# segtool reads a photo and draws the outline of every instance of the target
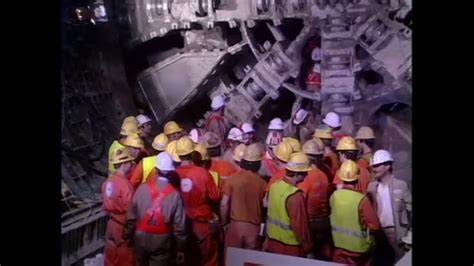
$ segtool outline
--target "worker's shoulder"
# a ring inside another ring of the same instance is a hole
[[[294,193],[287,197],[287,203],[294,203],[299,201],[303,201],[304,203],[304,193],[302,189],[298,188]]]
[[[394,177],[393,180],[393,184],[394,188],[403,189],[408,189],[408,186],[407,182],[401,179]]]
[[[248,171],[247,175],[246,175],[250,183],[254,184],[257,186],[264,188],[267,186],[267,182],[264,180],[262,176],[257,173],[256,173],[249,171]]]
[[[361,175],[363,174],[365,175],[369,175],[370,177],[370,173],[368,169],[364,167],[362,167],[359,165],[358,164]]]
[[[188,177],[199,177],[203,175],[210,175],[209,171],[206,169],[202,167],[198,166],[192,166],[190,167],[185,167],[187,168],[182,167],[177,169],[177,171],[181,178]]]
[[[320,169],[320,168],[316,167],[312,169],[308,172],[308,176],[314,176],[316,178],[327,178],[326,174]]]

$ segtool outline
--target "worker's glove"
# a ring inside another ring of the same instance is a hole
[[[178,252],[177,255],[176,263],[179,264],[183,264],[184,262],[184,253],[182,252]]]

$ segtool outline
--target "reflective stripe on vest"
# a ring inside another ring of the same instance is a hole
[[[214,183],[215,183],[217,188],[220,188],[220,182],[221,184],[220,179],[221,179],[218,173],[214,171],[210,171],[209,169],[209,172],[211,175],[213,179]]]
[[[115,140],[111,145],[109,149],[108,156],[109,168],[108,166],[109,175],[113,174],[116,170],[116,169],[112,163],[111,162],[113,156],[117,151],[118,150],[125,148],[119,141]]]
[[[147,211],[143,219],[138,222],[137,229],[139,231],[152,234],[168,234],[173,231],[173,227],[166,223],[165,218],[161,212],[162,202],[175,190],[169,183],[167,186],[162,192],[158,192],[157,183],[155,182],[148,182],[147,184],[150,190],[151,194],[152,202],[151,207]]]
[[[157,156],[149,156],[151,157],[146,157],[142,159],[143,170],[142,183],[144,183],[146,182],[151,171],[154,169],[156,161]]]
[[[373,237],[368,233],[368,229],[361,223],[359,211],[359,206],[364,197],[364,194],[354,191],[345,189],[341,189],[334,192],[330,199],[331,212],[330,219],[335,247],[342,248],[352,252],[365,253],[370,252],[374,245]]]
[[[272,185],[270,188],[268,205],[267,228],[267,233],[269,238],[276,240],[288,245],[300,245],[299,241],[297,240],[295,232],[292,230],[289,215],[287,211],[286,204],[288,197],[301,190],[289,184],[282,180],[280,180]]]

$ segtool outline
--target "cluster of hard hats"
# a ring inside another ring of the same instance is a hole
[[[129,116],[124,119],[121,127],[120,134],[125,137],[125,139],[122,144],[128,147],[137,148],[144,148],[144,143],[142,139],[141,139],[139,135],[141,132],[141,128],[143,125],[152,121],[148,116],[144,115],[138,115],[137,117]]]
[[[262,160],[264,155],[263,150],[259,144],[255,143],[254,143],[247,146],[243,144],[240,144],[236,146],[233,152],[233,158],[236,162],[240,162],[243,160],[249,162],[255,162],[260,161]]]
[[[282,162],[286,163],[286,169],[291,171],[298,172],[305,172],[310,170],[310,162],[308,157],[303,151],[302,153],[302,148],[301,144],[298,139],[292,138],[283,138],[283,141],[274,147],[273,152],[276,158]]]
[[[351,182],[357,180],[359,177],[360,171],[359,167],[356,162],[355,162],[351,160],[346,160],[340,167],[339,171],[339,175],[340,179],[347,182]],[[373,157],[371,161],[371,166],[390,162],[393,162],[393,159],[389,152],[385,150],[379,150],[375,152]]]

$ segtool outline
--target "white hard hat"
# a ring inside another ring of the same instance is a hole
[[[294,119],[293,120],[294,123],[298,125],[299,124],[307,117],[309,113],[305,110],[303,109],[299,109],[296,114]]]
[[[148,116],[140,114],[140,116],[139,114],[136,118],[141,126],[142,125],[144,124],[152,121]]]
[[[315,47],[312,51],[311,56],[312,60],[315,61],[320,61],[322,56],[321,55],[321,49],[319,47]]]
[[[225,100],[223,96],[219,95],[214,97],[213,96],[211,106],[212,110],[216,110],[220,108],[225,105]]]
[[[336,128],[341,126],[341,122],[339,117],[336,113],[332,112],[328,112],[323,120],[324,123],[329,126],[333,128]]]
[[[253,127],[253,126],[249,123],[246,122],[242,124],[241,128],[243,132],[244,133],[248,133],[255,132],[255,131]]]
[[[376,165],[387,162],[393,162],[393,159],[391,155],[388,151],[384,150],[377,150],[374,154],[372,159],[371,161],[371,165]]]
[[[158,154],[156,160],[156,164],[155,164],[158,169],[164,171],[174,171],[175,169],[172,156],[167,152],[162,152]]]
[[[202,130],[195,128],[190,131],[189,136],[192,140],[193,142],[197,144],[202,143],[203,139],[203,134]]]
[[[268,128],[270,130],[282,130],[284,129],[284,125],[281,119],[279,118],[275,118],[271,120],[269,125]]]
[[[228,134],[228,135],[227,139],[237,141],[241,141],[243,140],[242,131],[238,128],[235,127],[231,128]]]

